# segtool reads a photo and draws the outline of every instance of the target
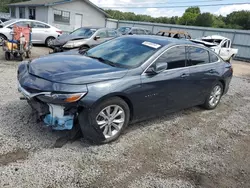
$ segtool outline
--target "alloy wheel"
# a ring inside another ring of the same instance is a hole
[[[103,132],[103,136],[104,135],[106,139],[114,137],[119,133],[123,126],[125,122],[125,113],[123,109],[120,106],[116,105],[110,105],[105,108],[97,115],[96,120],[97,123],[100,128]]]
[[[49,47],[53,45],[53,41],[56,39],[50,38],[48,39],[47,40],[47,46]]]
[[[0,36],[0,46],[4,44],[3,43],[5,39],[3,36]]]
[[[214,106],[218,105],[219,102],[222,94],[222,88],[218,85],[216,85],[213,89],[210,95],[209,100],[209,105],[212,107],[216,107]]]

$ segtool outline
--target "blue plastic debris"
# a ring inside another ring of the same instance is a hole
[[[54,117],[50,114],[46,115],[44,119],[44,123],[47,125],[45,126],[52,127],[52,129],[57,130],[71,130],[73,127],[74,120],[74,116],[65,116],[61,118]]]

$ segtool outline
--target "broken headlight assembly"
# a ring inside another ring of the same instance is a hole
[[[44,102],[47,103],[59,104],[66,103],[72,103],[77,102],[87,94],[87,92],[82,92],[84,93],[54,93],[42,95],[37,96],[37,97],[39,100]]]

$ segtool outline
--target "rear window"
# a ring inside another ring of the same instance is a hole
[[[194,47],[189,47],[188,50],[188,54],[189,60],[188,65],[191,66],[206,64],[210,62],[209,53],[208,51],[202,48]]]
[[[217,55],[213,54],[215,53],[210,52],[210,62],[213,63],[219,61],[219,57],[218,59]]]

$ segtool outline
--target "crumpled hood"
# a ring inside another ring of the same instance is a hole
[[[98,61],[98,60],[94,59],[81,55],[73,55],[63,54],[59,53],[58,55],[50,55],[34,60],[29,63],[29,73],[35,76],[54,82],[68,84],[86,84],[91,83],[108,80],[117,79],[121,78],[126,75],[128,69],[120,68],[111,66]]]
[[[68,41],[75,40],[87,39],[88,37],[75,36],[68,34],[64,34],[66,35],[62,35],[54,40],[54,44],[52,45],[57,46],[62,46],[68,42]]]
[[[202,44],[206,46],[207,47],[212,47],[217,46],[217,44],[209,42],[203,41],[204,40],[194,39],[189,40],[191,41],[198,44]]]

